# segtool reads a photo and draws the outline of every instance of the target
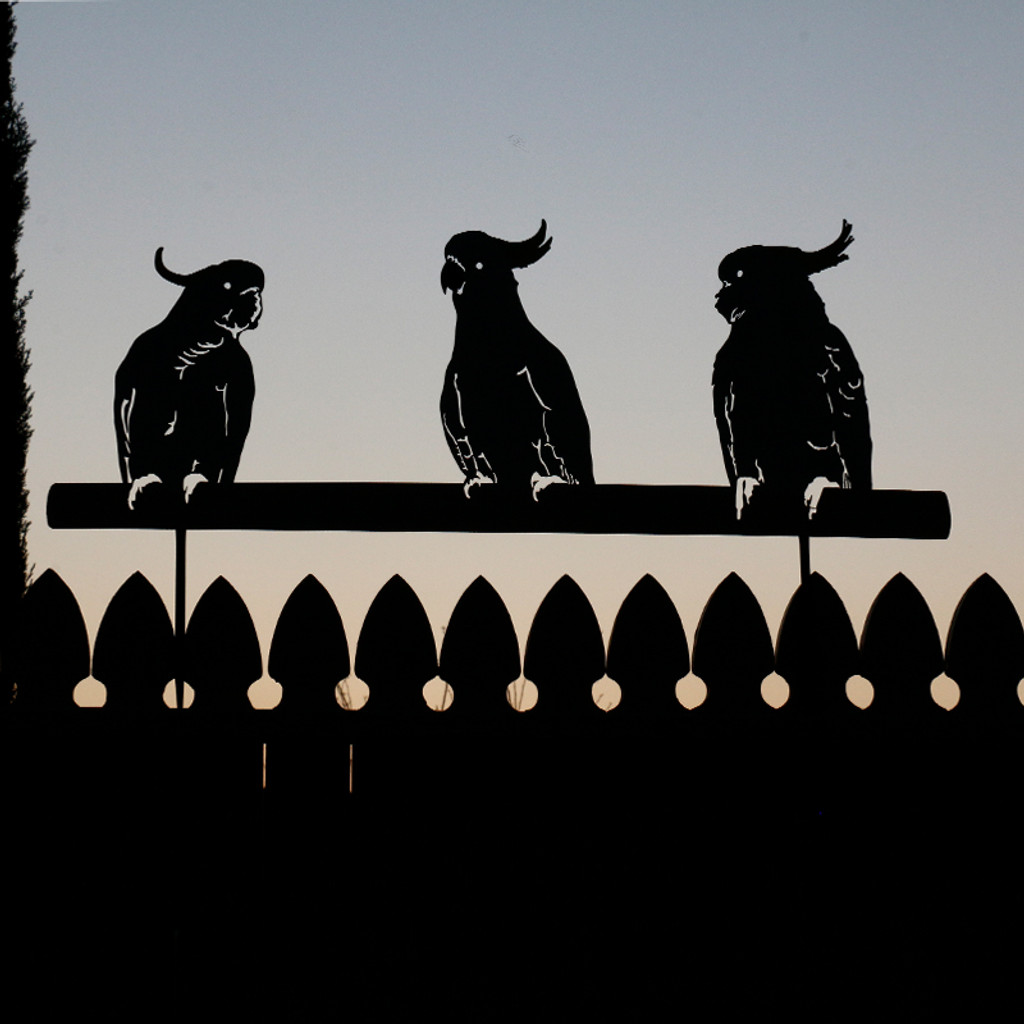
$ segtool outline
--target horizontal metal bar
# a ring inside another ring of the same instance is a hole
[[[641,485],[551,486],[534,501],[528,493],[508,493],[499,486],[481,486],[467,499],[460,484],[422,483],[309,483],[246,483],[200,488],[186,507],[179,494],[145,492],[134,512],[127,505],[128,486],[117,484],[53,484],[47,502],[47,524],[56,529],[153,529],[307,531],[624,534],[631,535],[750,535],[940,539],[948,538],[951,522],[948,499],[942,491],[858,490],[825,489],[816,515],[810,520],[802,508],[774,505],[763,495],[737,520],[732,488],[719,486]]]

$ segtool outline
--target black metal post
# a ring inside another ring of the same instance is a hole
[[[186,528],[178,527],[175,531],[175,571],[174,594],[175,671],[175,708],[184,709],[184,675],[186,588]]]
[[[810,562],[809,535],[802,532],[799,536],[799,548],[800,580],[801,584],[808,580],[811,573]]]

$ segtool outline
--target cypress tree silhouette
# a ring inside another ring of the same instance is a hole
[[[28,207],[26,162],[32,143],[20,104],[15,102],[12,62],[16,46],[13,4],[0,4],[0,43],[3,49],[4,68],[0,70],[0,252],[0,413],[3,419],[0,429],[0,508],[3,512],[0,539],[0,667],[0,703],[7,704],[12,696],[10,674],[5,670],[14,615],[29,578],[26,537],[28,528],[25,468],[29,438],[31,393],[26,379],[30,361],[24,340],[25,308],[31,294],[19,294],[21,274],[18,268],[17,248],[22,232],[23,216]]]

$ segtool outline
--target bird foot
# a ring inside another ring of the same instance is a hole
[[[128,505],[130,510],[135,510],[136,504],[145,490],[153,484],[162,484],[162,479],[155,474],[147,474],[132,481],[128,496]]]
[[[208,483],[208,479],[203,474],[197,473],[191,473],[184,477],[183,482],[184,500],[187,505],[190,499],[198,486],[203,483]]]
[[[463,487],[465,495],[467,499],[471,497],[473,488],[488,484],[492,484],[496,483],[496,479],[484,475],[479,472],[472,477],[467,478]]]
[[[754,493],[763,481],[759,478],[748,476],[741,476],[736,479],[735,488],[735,507],[737,520],[741,519],[744,511],[750,506]]]
[[[828,488],[839,488],[839,484],[823,476],[818,476],[812,480],[805,490],[803,500],[808,512],[808,519],[812,519],[816,513],[822,492]]]
[[[541,492],[551,485],[568,483],[560,476],[542,476],[536,472],[532,475],[530,480],[533,500],[538,502],[538,497]]]

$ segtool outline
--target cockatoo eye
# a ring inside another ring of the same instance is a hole
[[[477,262],[475,265],[475,269],[479,270],[483,269],[483,265],[484,266],[482,262]]]
[[[230,290],[232,286],[230,281],[225,281],[223,284],[223,288],[226,290]]]
[[[740,269],[736,271],[736,275],[735,275],[737,279],[742,278],[744,273],[742,269]]]

